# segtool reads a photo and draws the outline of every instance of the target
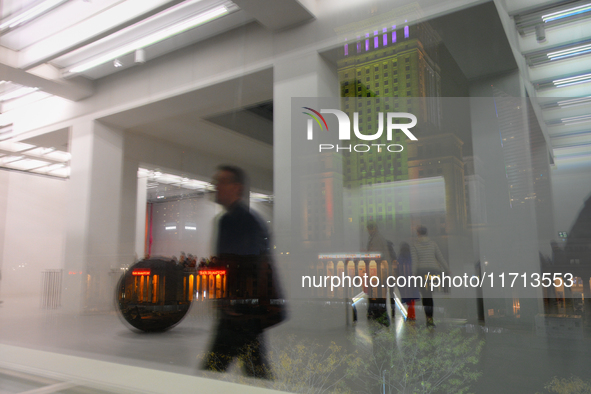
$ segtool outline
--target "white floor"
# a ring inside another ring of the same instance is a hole
[[[195,307],[180,324],[167,332],[149,334],[132,331],[121,322],[115,312],[95,314],[67,314],[59,310],[42,310],[36,297],[4,297],[0,309],[0,394],[63,392],[67,394],[90,393],[175,393],[192,392],[195,385],[215,392],[236,391],[238,386],[229,382],[241,373],[222,374],[224,381],[203,378],[203,372],[199,370],[198,356],[207,351],[214,321],[211,311],[203,307]],[[543,386],[554,376],[569,378],[573,375],[589,381],[588,367],[591,362],[591,342],[590,338],[577,339],[540,337],[531,329],[520,330],[473,326],[473,332],[478,332],[486,342],[478,369],[484,373],[471,390],[477,393],[520,392],[542,392]],[[271,345],[283,342],[290,334],[327,344],[333,341],[349,347],[351,335],[371,342],[362,321],[354,327],[322,328],[322,322],[304,329],[292,316],[292,321],[268,331],[268,341]],[[437,330],[445,330],[448,325],[458,323],[438,318],[436,313]],[[265,392],[258,388],[241,385],[239,392]],[[404,330],[405,324],[397,314],[396,330]],[[421,309],[417,309],[417,324],[425,324]]]

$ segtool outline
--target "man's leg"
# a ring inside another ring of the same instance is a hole
[[[242,349],[241,356],[243,363],[243,367],[247,376],[264,379],[272,379],[272,371],[266,356],[266,351],[264,333],[260,333],[250,340]]]
[[[236,342],[237,337],[236,333],[233,329],[232,323],[224,319],[223,319],[218,322],[214,341],[209,352],[205,357],[203,361],[202,369],[212,371],[223,372],[227,370],[233,359],[237,356],[241,343]]]
[[[433,307],[434,303],[433,302],[432,293],[429,287],[430,285],[428,282],[427,288],[421,288],[420,293],[421,291],[422,302],[427,320],[427,327],[434,327],[435,325],[433,319]]]

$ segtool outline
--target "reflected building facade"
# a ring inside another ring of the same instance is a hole
[[[347,37],[356,37],[356,42],[351,42],[348,38],[344,46],[342,59],[338,61],[338,73],[344,110],[352,120],[358,112],[359,132],[371,135],[378,127],[378,113],[411,113],[417,117],[417,125],[411,129],[419,141],[411,141],[401,132],[393,133],[391,142],[387,140],[386,132],[377,142],[384,144],[401,144],[404,148],[401,152],[391,153],[385,149],[366,152],[343,152],[343,183],[346,190],[353,190],[367,186],[361,196],[347,199],[345,216],[353,223],[357,217],[361,226],[369,220],[374,220],[393,237],[404,238],[412,235],[412,228],[419,224],[426,225],[433,230],[431,234],[437,236],[463,232],[466,227],[466,205],[464,193],[464,172],[462,158],[462,140],[451,130],[447,130],[443,123],[441,68],[439,53],[442,48],[441,40],[436,31],[426,22],[408,26],[404,15],[420,15],[420,10],[416,5],[399,9],[395,14],[383,15],[339,29],[339,33]],[[373,185],[439,176],[444,178],[446,190],[445,196],[446,212],[444,217],[412,217],[409,213],[418,210],[410,206],[414,203],[408,194],[385,194]],[[352,138],[352,143],[364,143],[358,138]]]
[[[441,72],[454,73],[458,67],[450,56],[446,56],[440,61],[440,51],[446,51],[437,32],[426,22],[410,25],[406,21],[420,16],[420,7],[413,5],[336,29],[344,43],[337,61],[337,73],[340,85],[341,107],[361,134],[372,135],[387,121],[379,118],[388,113],[410,113],[416,116],[417,124],[410,131],[419,139],[413,142],[401,130],[394,130],[389,141],[386,129],[377,140],[367,141],[353,134],[350,141],[340,141],[345,148],[335,153],[322,153],[309,161],[314,170],[309,172],[302,184],[305,202],[302,208],[302,238],[306,249],[322,252],[335,251],[366,251],[367,239],[365,229],[368,221],[375,221],[385,238],[392,241],[397,249],[400,242],[413,236],[413,228],[420,224],[429,227],[429,235],[445,240],[448,235],[463,235],[467,228],[467,216],[462,139],[450,122],[446,124],[442,100],[445,93],[442,89]],[[337,270],[328,268],[332,262],[319,262],[309,267],[319,275],[335,275]],[[359,144],[384,144],[380,147],[364,152],[351,148]],[[395,152],[388,151],[385,146],[395,143],[402,148]],[[394,268],[380,269],[380,276],[391,274]],[[407,123],[408,119],[399,117],[393,123]],[[457,93],[448,86],[452,95]]]

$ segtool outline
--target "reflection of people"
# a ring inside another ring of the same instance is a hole
[[[396,256],[391,243],[389,248],[389,243],[380,233],[376,222],[372,220],[369,220],[366,227],[369,235],[366,250],[369,252],[379,252],[381,255],[381,260],[386,260],[389,267],[394,267],[396,264]],[[380,320],[386,311],[391,312],[385,316],[393,316],[395,309],[391,308],[394,302],[391,298],[386,297],[385,307],[385,311],[378,303],[370,303],[368,310],[368,318],[376,319]],[[388,321],[392,320],[388,317]]]
[[[449,273],[449,269],[441,252],[437,244],[427,237],[427,228],[420,225],[417,229],[417,234],[418,238],[414,241],[411,250],[413,269],[414,274],[424,277],[428,275],[439,275],[443,270]],[[429,286],[422,286],[420,291],[422,296],[422,301],[427,320],[427,326],[434,327],[433,314],[433,303],[432,292]]]
[[[406,286],[400,287],[399,289],[401,297],[401,302],[408,304],[407,317],[407,321],[411,322],[416,320],[414,304],[415,306],[415,300],[420,298],[419,290],[413,283],[410,279],[410,277],[413,273],[412,260],[409,243],[403,242],[400,247],[400,251],[398,256],[399,270],[399,275],[406,278]]]
[[[248,293],[237,276],[250,276],[252,286],[256,286],[258,276],[269,252],[267,231],[261,220],[251,212],[241,199],[245,186],[245,174],[241,169],[231,166],[221,166],[214,178],[216,189],[216,201],[226,209],[226,213],[219,219],[216,247],[220,262],[224,266],[231,265],[231,270],[241,269],[240,273],[228,271],[228,293],[232,296],[239,295],[254,298],[259,290],[259,305],[264,291],[259,280],[259,289],[252,290]],[[255,377],[269,378],[269,368],[266,362],[264,351],[263,330],[261,320],[247,313],[251,310],[226,307],[221,310],[213,344],[210,352],[205,358],[203,368],[208,370],[225,371],[234,358],[248,358],[244,365],[247,375]]]
[[[382,260],[387,260],[390,265],[396,258],[395,254],[390,251],[388,247],[388,241],[380,234],[376,221],[368,221],[367,225],[367,229],[369,236],[366,248],[368,252],[380,252]]]

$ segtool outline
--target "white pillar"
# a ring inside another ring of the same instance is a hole
[[[129,204],[122,204],[124,191],[129,194],[123,187],[124,173],[129,174],[134,166],[124,166],[123,148],[123,132],[94,121],[81,121],[73,125],[71,136],[71,173],[68,197],[68,218],[66,226],[66,245],[64,267],[65,275],[62,305],[69,311],[108,310],[112,308],[114,294],[113,275],[109,275],[110,269],[117,269],[122,265],[121,256],[122,248],[121,240],[122,220],[128,220],[127,215],[122,216],[122,206],[128,207]],[[135,188],[135,178],[133,182]]]
[[[474,83],[471,87],[470,115],[472,127],[473,154],[484,164],[475,170],[483,181],[486,195],[487,227],[478,233],[477,247],[483,274],[495,274],[494,288],[489,288],[486,283],[483,288],[485,316],[487,310],[500,306],[509,309],[511,304],[503,304],[514,299],[520,299],[522,324],[533,324],[533,315],[539,312],[537,302],[542,299],[542,287],[531,287],[531,274],[540,272],[540,267],[538,230],[536,208],[537,202],[523,199],[523,195],[532,195],[535,191],[533,169],[536,164],[532,161],[530,133],[526,122],[520,121],[525,116],[515,113],[517,109],[526,110],[526,98],[521,95],[522,78],[516,73]],[[493,101],[491,84],[514,97],[495,97]],[[509,116],[513,116],[512,130],[505,129],[500,136],[500,126]],[[511,274],[526,274],[526,287],[522,277],[517,278],[513,287]],[[518,178],[511,178],[507,171],[524,171]],[[502,288],[499,275],[505,273],[505,282]]]
[[[289,249],[291,218],[291,131],[291,99],[295,97],[339,97],[338,76],[336,66],[329,63],[317,53],[311,53],[306,55],[281,58],[274,63],[274,91],[273,95],[274,107],[274,193],[275,197],[274,214],[274,235],[278,249],[285,250]]]
[[[274,65],[274,151],[274,192],[275,198],[273,239],[277,249],[275,250],[286,296],[290,298],[301,298],[304,294],[301,287],[301,277],[310,262],[302,261],[292,254],[288,255],[279,253],[291,251],[291,238],[298,236],[292,233],[292,216],[292,184],[291,169],[292,165],[291,122],[291,104],[292,98],[303,97],[339,97],[338,77],[336,66],[329,63],[317,53],[310,54],[282,58],[277,60]],[[310,309],[292,303],[291,316],[291,324],[305,326],[310,323]],[[329,323],[335,327],[344,327],[346,323],[346,315],[343,310],[342,318],[331,319]]]
[[[139,259],[143,258],[145,253],[146,230],[147,188],[148,177],[138,177],[137,182],[136,216],[135,239],[135,256]]]
[[[8,171],[0,171],[0,300],[2,300],[2,295],[1,291],[2,287],[2,276],[3,272],[4,252],[5,248],[4,247],[6,232],[7,207],[8,187],[9,187],[8,180],[9,178]]]
[[[121,190],[120,194],[121,198],[120,226],[119,235],[119,256],[116,266],[129,265],[136,261],[136,246],[137,244],[136,231],[138,212],[143,206],[143,216],[145,221],[146,197],[147,191],[144,186],[143,193],[138,189],[138,161],[125,156],[123,163],[121,182]],[[142,193],[144,198],[143,204],[138,201]],[[140,259],[143,255],[137,255]],[[142,224],[141,229],[145,228]]]

